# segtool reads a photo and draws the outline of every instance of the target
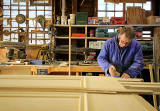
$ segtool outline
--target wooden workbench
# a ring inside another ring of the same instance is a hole
[[[48,70],[48,74],[50,74],[52,72],[67,72],[69,71],[69,67],[68,66],[64,67],[57,66],[53,65],[0,65],[0,71],[1,69],[0,75],[3,75],[1,74],[6,75],[29,75],[34,74],[32,75],[37,75],[37,70],[40,69],[46,69]],[[82,66],[74,65],[72,66],[71,67],[71,72],[75,72],[77,76],[78,75],[81,75],[82,72],[105,72],[98,66]],[[148,66],[145,66],[144,69],[148,69]]]

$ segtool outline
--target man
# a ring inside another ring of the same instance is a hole
[[[117,32],[119,33],[114,37],[113,38],[106,41],[103,46],[101,50],[97,59],[100,66],[104,71],[106,76],[116,76],[116,73],[114,72],[119,72],[121,78],[133,78],[140,74],[142,70],[144,65],[143,58],[142,50],[141,46],[139,42],[135,40],[135,33],[132,27],[126,26],[122,27],[120,27]]]

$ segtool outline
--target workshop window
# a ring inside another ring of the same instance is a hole
[[[4,17],[3,24],[3,32],[5,32],[3,35],[3,41],[7,41],[18,42],[18,38],[22,30],[24,30],[25,32],[27,28],[25,27],[29,27],[28,28],[29,33],[27,38],[29,44],[45,44],[49,42],[49,38],[47,33],[48,29],[46,27],[44,31],[42,27],[38,22],[34,19],[40,15],[44,16],[46,21],[48,21],[45,23],[51,23],[52,17],[52,6],[31,6],[29,1],[27,5],[27,2],[15,2],[19,0],[3,0],[3,19]],[[26,19],[24,23],[17,23],[16,18],[16,16],[19,14],[23,14],[25,17]],[[26,20],[28,20],[28,24],[25,23],[27,23]],[[27,14],[28,16],[28,18],[26,18]],[[28,9],[28,14],[27,11],[27,7]],[[22,29],[21,31],[20,28]],[[26,35],[25,36],[26,38]]]
[[[122,3],[116,4],[108,2],[104,2],[104,0],[98,0],[98,17],[109,17],[110,20],[112,16],[113,17],[125,17],[126,13],[127,7],[139,6],[143,9],[147,11],[151,11],[151,1],[147,1],[146,3]],[[143,34],[142,37],[151,37],[151,31],[143,31],[142,34]],[[107,31],[111,32],[115,32],[117,30],[115,29],[110,29]],[[146,32],[148,33],[143,33]],[[124,9],[125,7],[125,11]]]
[[[114,16],[115,17],[123,17],[125,15],[127,8],[128,7],[135,6],[139,6],[144,9],[148,11],[151,11],[151,1],[147,1],[146,3],[122,3],[116,4],[108,2],[109,3],[104,2],[104,0],[98,0],[98,17],[108,17],[110,18]],[[125,8],[126,8],[126,10],[122,9]]]

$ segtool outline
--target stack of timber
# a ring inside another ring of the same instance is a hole
[[[146,20],[145,11],[140,7],[127,7],[127,20],[129,23],[130,24],[146,24]]]
[[[145,83],[140,79],[124,79],[108,77],[98,77],[94,76],[90,77],[86,76],[31,76],[12,76],[2,75],[0,78],[0,105],[1,103],[0,111],[11,111],[16,108],[16,111],[45,111],[43,110],[50,111],[157,111],[154,107],[147,102],[140,96],[137,94],[151,94],[160,95],[160,84],[156,83]]]
[[[145,3],[147,1],[145,0],[103,0],[106,2],[119,3]]]

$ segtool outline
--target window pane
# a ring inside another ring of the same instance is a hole
[[[26,6],[20,6],[19,9],[22,10],[26,10]]]
[[[127,11],[127,7],[132,7],[133,5],[133,3],[126,3],[126,9]]]
[[[115,17],[123,17],[123,12],[115,12]]]
[[[107,17],[112,18],[110,17],[114,17],[114,12],[107,12]]]
[[[43,40],[37,40],[37,44],[43,44]]]
[[[40,15],[44,15],[44,11],[37,11],[37,16]]]
[[[10,0],[3,0],[3,4],[6,5],[10,5]]]
[[[8,10],[3,10],[3,15],[10,15],[10,11]]]
[[[123,3],[120,3],[115,5],[115,10],[118,11],[123,11]]]
[[[11,6],[12,9],[17,9],[18,11],[18,6]]]
[[[51,18],[52,16],[52,12],[50,11],[45,11],[45,17],[47,18]]]
[[[98,12],[98,17],[105,17],[106,12]]]
[[[23,24],[20,24],[20,27],[26,27],[25,21]]]
[[[44,10],[44,6],[37,6],[37,10]]]
[[[46,44],[50,43],[50,40],[46,40]]]
[[[29,10],[32,9],[36,9],[36,7],[35,6],[31,6],[30,5]]]
[[[20,14],[26,15],[26,11],[19,11]]]
[[[9,6],[3,6],[3,10],[7,9],[11,9],[10,8]]]
[[[34,20],[30,20],[29,23],[29,27],[35,27],[35,21]]]
[[[10,36],[7,36],[3,35],[3,41],[10,41]]]
[[[104,5],[99,5],[98,8],[98,10],[106,10],[106,4],[102,4]]]
[[[35,44],[35,40],[31,40],[33,41],[29,40],[29,44]]]
[[[135,3],[135,6],[138,6],[142,8],[142,3]]]
[[[7,20],[3,20],[3,27],[9,27],[10,26],[7,22]]]
[[[19,5],[26,5],[26,2],[19,2]]]
[[[14,0],[11,0],[11,4],[17,4],[18,6],[18,2],[14,2]]]
[[[18,11],[12,11],[12,17],[16,17],[18,15]]]
[[[143,4],[143,9],[147,10],[151,10],[151,2],[149,1]]]
[[[114,10],[114,4],[112,3],[107,3],[107,10]]]
[[[36,11],[29,11],[29,18],[35,18],[36,16]]]
[[[12,23],[12,27],[18,27],[18,23],[13,21]]]
[[[52,7],[51,6],[47,6],[46,5],[45,10],[52,10]]]

